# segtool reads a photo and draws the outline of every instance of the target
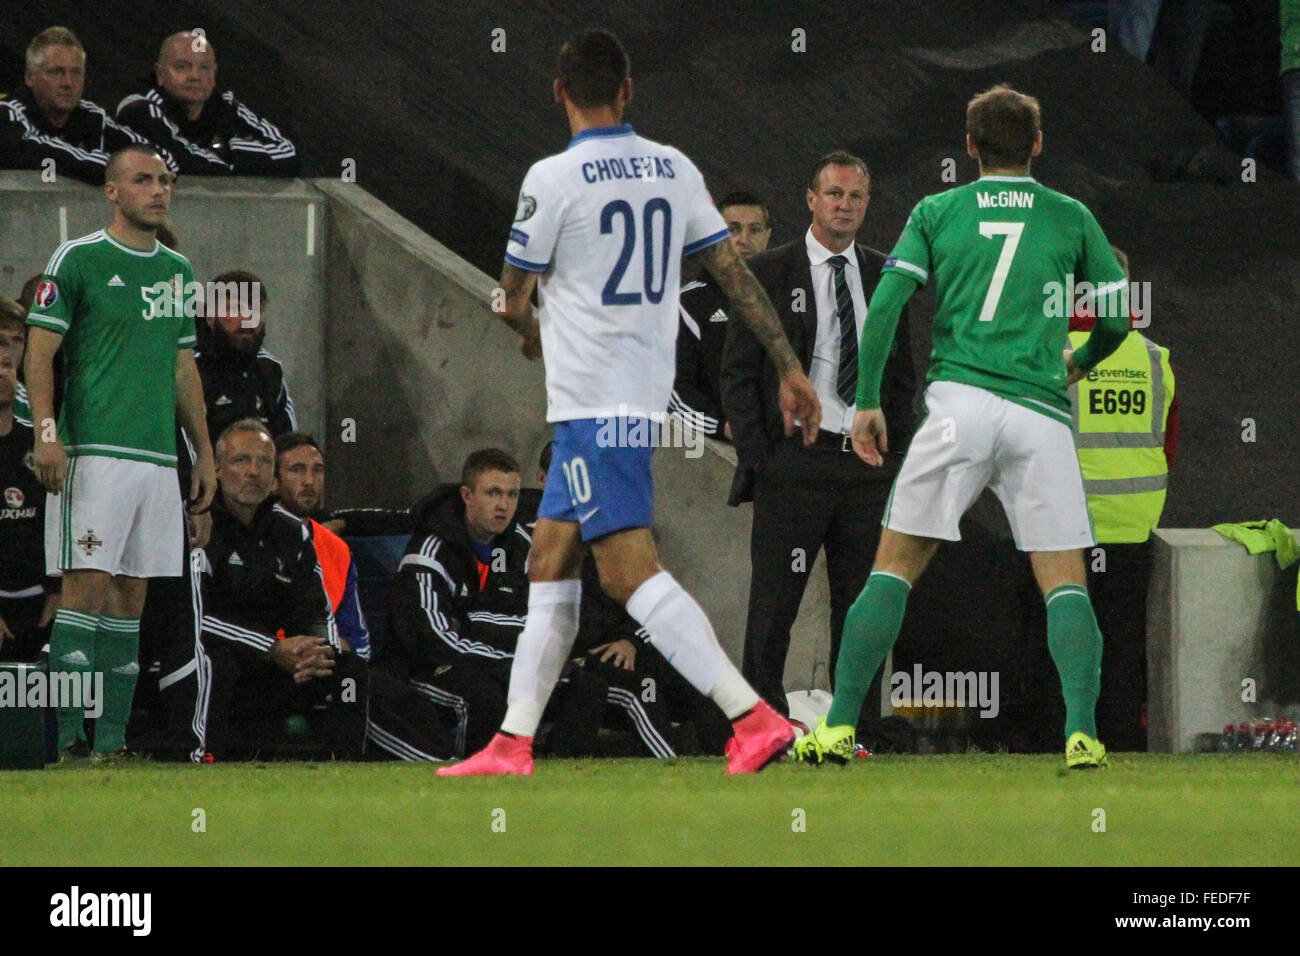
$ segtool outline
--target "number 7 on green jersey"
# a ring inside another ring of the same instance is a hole
[[[979,232],[985,239],[1001,235],[1007,237],[1003,244],[978,321],[992,321],[1025,225],[1023,222],[998,222],[980,221]]]

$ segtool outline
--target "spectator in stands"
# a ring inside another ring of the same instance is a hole
[[[182,173],[292,176],[298,173],[299,161],[294,145],[271,122],[256,115],[227,89],[216,89],[217,64],[214,49],[204,35],[187,32],[176,33],[163,40],[155,67],[156,84],[150,90],[125,97],[117,108],[117,120],[173,152]]]
[[[511,663],[528,608],[527,560],[532,539],[515,517],[522,475],[513,457],[498,449],[481,449],[465,459],[459,485],[442,485],[415,506],[415,529],[390,594],[390,632],[378,654],[368,738],[384,750],[403,759],[441,759],[477,751],[491,739],[504,716]],[[546,717],[555,719],[546,743],[553,753],[587,753],[592,749],[606,695],[605,686],[581,668],[570,668],[554,696]]]
[[[17,383],[15,354],[0,341],[0,494],[4,495],[0,505],[0,660],[35,661],[47,639],[58,604],[58,578],[46,576],[44,549],[44,515],[45,491],[31,467],[34,434],[30,425],[17,422],[13,409]]]
[[[233,422],[245,418],[255,418],[263,423],[275,438],[297,429],[297,421],[281,362],[262,346],[267,333],[266,306],[269,299],[264,281],[250,271],[234,270],[217,275],[210,284],[211,295],[204,320],[198,323],[198,345],[195,358],[203,386],[210,433],[213,439]]]
[[[213,524],[207,547],[194,551],[191,559],[202,644],[194,667],[207,685],[199,695],[194,727],[202,729],[200,747],[222,759],[270,753],[356,757],[363,751],[366,717],[367,674],[363,661],[341,648],[311,536],[300,520],[271,499],[275,460],[274,439],[261,421],[246,419],[231,424],[215,443],[219,491],[212,506]],[[293,715],[307,719],[306,735],[287,739],[303,726]]]
[[[0,101],[0,169],[45,169],[47,160],[53,160],[54,171],[95,185],[103,185],[108,157],[116,150],[132,143],[149,143],[144,136],[115,122],[100,106],[82,98],[85,79],[86,53],[74,33],[63,27],[51,27],[38,34],[27,47],[25,86],[14,98]],[[173,157],[162,148],[159,153],[173,172],[178,171]]]
[[[321,568],[326,592],[329,596],[343,649],[353,651],[363,660],[370,660],[370,638],[359,600],[357,571],[348,546],[340,537],[317,521],[317,517],[324,517],[325,465],[320,447],[312,436],[298,432],[290,432],[276,437],[276,466],[274,490],[282,507],[299,519],[309,531]]]
[[[730,440],[731,432],[722,408],[720,378],[722,357],[727,327],[729,302],[714,279],[706,273],[699,279],[685,283],[681,290],[679,308],[681,318],[677,340],[676,375],[669,410],[680,415],[688,425],[712,438]],[[771,237],[770,217],[765,201],[750,192],[736,191],[725,196],[717,205],[731,233],[731,242],[738,253],[746,259],[765,250]]]

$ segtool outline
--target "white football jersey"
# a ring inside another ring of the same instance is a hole
[[[661,414],[667,410],[674,378],[681,259],[728,238],[728,228],[712,202],[700,172],[680,150],[637,136],[630,125],[590,129],[573,138],[565,151],[535,163],[525,177],[505,259],[512,265],[539,273],[539,307],[550,422],[618,415]]]

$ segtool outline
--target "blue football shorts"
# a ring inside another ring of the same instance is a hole
[[[626,441],[628,435],[635,435],[628,418],[581,419],[556,423],[551,463],[538,516],[554,520],[578,522],[583,540],[590,541],[621,530],[652,526],[653,516],[652,446]]]

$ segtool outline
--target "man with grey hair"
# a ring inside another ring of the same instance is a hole
[[[236,759],[264,754],[353,757],[361,755],[366,725],[367,676],[364,663],[354,654],[342,650],[310,531],[272,498],[276,446],[264,423],[247,417],[228,426],[215,443],[219,492],[212,505],[212,531],[206,547],[191,551],[190,570],[196,610],[194,656],[191,662],[162,676],[163,690],[192,676],[197,685],[190,723],[197,744],[191,759]]]
[[[275,125],[254,113],[228,90],[217,90],[217,63],[213,46],[201,30],[173,33],[162,42],[155,68],[156,83],[150,90],[125,97],[117,107],[117,120],[174,152],[183,173],[291,176],[298,174],[299,161],[294,145]]]
[[[86,54],[75,33],[57,25],[40,32],[30,43],[26,51],[25,86],[15,97],[0,100],[0,168],[47,170],[52,159],[54,175],[67,175],[94,185],[103,185],[108,157],[115,151],[132,143],[148,144],[146,137],[115,122],[100,106],[82,98],[86,72]],[[175,162],[167,151],[158,150],[173,173],[177,171]]]

